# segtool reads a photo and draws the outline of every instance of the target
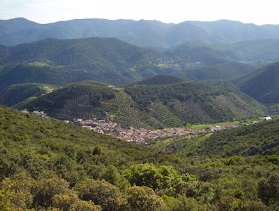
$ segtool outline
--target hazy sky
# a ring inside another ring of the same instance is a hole
[[[279,24],[278,0],[0,0],[0,19],[4,20],[19,17],[24,17],[30,20],[40,23],[48,23],[63,20],[90,18],[121,19],[131,19],[138,20],[142,19],[149,20],[157,20],[168,23],[179,23],[188,20],[210,21],[222,19],[235,20],[247,23],[254,23],[258,25],[267,24]]]

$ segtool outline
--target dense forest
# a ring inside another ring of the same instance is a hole
[[[159,75],[126,86],[116,87],[91,81],[86,81],[67,85],[60,88],[54,89],[50,92],[38,97],[34,96],[30,99],[31,96],[21,102],[14,105],[10,105],[11,99],[19,99],[18,95],[23,98],[26,86],[20,85],[10,87],[0,98],[0,103],[22,109],[27,109],[31,111],[38,110],[47,112],[48,115],[55,118],[66,120],[72,120],[76,118],[89,119],[95,118],[102,119],[109,117],[113,117],[114,121],[122,125],[123,127],[150,128],[156,129],[170,127],[181,127],[190,124],[211,123],[225,121],[241,120],[266,114],[266,108],[255,100],[238,91],[203,84],[187,80],[172,76]],[[48,87],[49,90],[53,87],[41,84],[41,87]],[[37,87],[38,83],[33,85]]]
[[[233,155],[223,155],[222,149],[208,154],[198,154],[190,156],[163,153],[143,146],[134,145],[69,124],[52,119],[45,119],[32,114],[24,114],[12,109],[0,106],[0,148],[1,152],[0,163],[0,210],[149,210],[274,210],[278,209],[279,196],[278,153],[274,151],[268,155],[254,156],[237,153]],[[278,122],[272,122],[266,125],[262,123],[261,127],[270,128],[271,139],[278,133],[278,128],[269,126]],[[249,127],[238,130],[240,134],[251,133],[258,128]],[[222,133],[216,133],[209,138],[216,140],[219,134],[223,137]],[[231,132],[232,138],[240,135],[235,132]],[[251,147],[251,142],[247,142],[247,148]],[[270,133],[266,133],[267,138]]]
[[[206,44],[195,45],[188,43],[169,49],[163,51],[157,51],[152,49],[135,46],[113,38],[109,38],[91,37],[93,38],[60,40],[56,39],[46,39],[31,43],[8,47],[2,46],[2,51],[0,48],[0,91],[7,86],[17,83],[42,83],[62,85],[83,80],[93,80],[116,85],[121,85],[126,84],[147,78],[155,75],[162,74],[174,75],[195,80],[218,79],[226,79],[232,77],[240,76],[250,72],[255,69],[252,65],[244,64],[240,61],[232,60],[221,52]],[[205,67],[212,67],[209,75]],[[22,77],[14,77],[19,74]],[[223,68],[217,67],[221,64]],[[197,73],[193,70],[199,69]]]

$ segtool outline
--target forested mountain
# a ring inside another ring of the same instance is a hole
[[[154,61],[157,57],[157,53],[153,51],[133,46],[115,39],[105,38],[90,38],[78,40],[57,40],[49,39],[29,44],[25,44],[10,48],[5,58],[0,61],[0,65],[7,65],[1,72],[3,81],[2,86],[10,80],[22,80],[20,81],[11,81],[11,83],[34,82],[42,83],[63,84],[87,79],[103,81],[114,84],[126,83],[135,80],[136,77],[142,77],[149,74],[148,72],[149,60]],[[136,66],[134,73],[131,69]],[[23,77],[15,77],[21,75]]]
[[[33,62],[40,62],[64,66],[77,69],[96,69],[99,65],[105,69],[111,69],[117,67],[123,69],[127,68],[130,63],[135,64],[139,62],[146,57],[152,60],[152,54],[156,54],[155,52],[134,46],[115,39],[105,38],[89,38],[87,39],[65,40],[48,39],[28,44],[24,44],[9,48],[5,58],[1,59],[0,65],[23,64],[21,63],[27,64]]]
[[[234,80],[234,84],[236,84],[240,89],[242,91],[247,94],[256,99],[260,102],[266,104],[278,104],[279,102],[279,63],[277,62],[262,68],[257,71],[240,78],[236,80]]]
[[[169,49],[165,51],[165,55],[166,57],[176,61],[177,62],[186,65],[182,68],[187,69],[185,68],[189,67],[189,62],[197,62],[196,66],[213,65],[227,62],[227,60],[223,54],[209,46],[203,43],[193,43],[189,42],[191,43],[185,43]]]
[[[244,24],[240,22],[236,21],[224,20],[218,20],[220,21],[204,22],[198,21],[190,22],[194,25],[201,28],[203,30],[209,34],[213,36],[218,43],[233,43],[243,41],[255,40],[270,39],[278,39],[279,33],[279,26],[277,25],[264,25],[260,26],[253,24]]]
[[[253,68],[246,65],[228,60],[223,54],[204,44],[196,44],[190,43],[181,45],[163,52],[159,52],[152,50],[135,46],[112,38],[88,38],[84,39],[75,39],[67,40],[47,39],[28,44],[23,44],[12,47],[1,46],[0,51],[0,91],[13,84],[24,83],[39,83],[63,85],[84,80],[93,80],[116,85],[126,84],[160,74],[177,75],[175,76],[186,77],[193,80],[224,79],[238,76],[242,74],[249,73]],[[210,69],[211,73],[207,72],[206,66]]]
[[[224,55],[236,61],[239,61],[251,63],[262,63],[275,62],[279,60],[279,40],[277,39],[266,39],[264,40],[257,40],[245,41],[228,44],[226,44],[215,46],[217,50],[219,50]]]
[[[217,81],[221,80],[230,79],[243,76],[252,72],[256,70],[257,69],[253,66],[248,64],[235,62],[227,62],[229,63],[225,63],[207,66],[206,67],[192,68],[188,69],[184,74],[185,77],[195,81],[208,80],[213,80]]]
[[[8,20],[0,20],[0,44],[7,45],[14,45],[22,43],[32,42],[47,38],[69,39],[76,38],[99,37],[113,37],[136,45],[148,47],[157,47],[164,48],[173,47],[189,41],[198,41],[208,43],[228,43],[251,40],[266,39],[279,39],[279,27],[275,25],[267,25],[259,26],[252,24],[245,24],[235,21],[222,20],[210,22],[206,22],[188,21],[177,24],[168,24],[157,21],[153,21],[141,20],[137,21],[129,20],[116,20],[94,19],[87,19],[63,21],[49,24],[38,24],[22,18]]]
[[[20,105],[19,104],[25,101],[31,100],[42,95],[52,92],[56,87],[52,85],[42,84],[37,84],[33,83],[29,84],[30,83],[25,83],[23,84],[15,84],[8,87],[1,93],[0,94],[0,103],[5,105],[7,106],[11,106],[15,107]]]
[[[85,82],[72,84],[53,91],[34,100],[22,105],[21,108],[26,108],[30,110],[42,110],[46,112],[51,116],[61,119],[88,118],[106,118],[106,115],[113,116],[114,120],[124,126],[151,128],[180,127],[190,123],[217,122],[248,118],[255,115],[265,115],[265,107],[240,92],[213,87],[202,84],[167,76],[157,76],[150,79],[120,88],[121,87],[114,87],[102,86]]]

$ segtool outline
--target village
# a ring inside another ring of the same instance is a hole
[[[100,119],[95,118],[91,119],[85,120],[82,119],[64,120],[63,123],[71,123],[96,132],[102,134],[110,135],[121,140],[138,144],[142,144],[146,145],[149,144],[154,143],[154,141],[160,138],[165,138],[175,136],[191,135],[203,133],[210,133],[220,131],[225,129],[234,128],[239,126],[238,124],[228,125],[225,126],[215,125],[203,130],[195,130],[188,128],[183,127],[177,128],[168,128],[153,130],[148,129],[144,128],[136,128],[132,127],[124,128],[119,124],[115,122],[110,118]],[[42,111],[33,111],[32,113],[40,116],[48,119],[46,112]],[[264,117],[263,120],[271,120],[271,117]],[[20,112],[26,113],[30,112],[25,109]],[[257,123],[257,121],[253,123]]]
[[[144,128],[136,128],[132,127],[124,128],[117,123],[107,119],[107,120],[90,119],[90,120],[75,119],[73,122],[77,125],[102,134],[110,135],[116,138],[130,142],[138,144],[142,144],[146,145],[152,143],[156,140],[160,138],[165,138],[174,136],[178,136],[198,134],[203,133],[214,132],[234,127],[238,127],[238,125],[222,126],[216,125],[209,128],[205,130],[195,130],[188,128],[183,127],[177,128],[168,128],[153,130],[148,129]],[[71,121],[66,121],[64,122],[68,123]]]
[[[116,122],[101,120],[93,119],[95,120],[87,120],[77,119],[74,123],[83,127],[94,131],[98,133],[110,135],[115,137],[116,138],[127,141],[128,142],[132,142],[138,144],[147,144],[159,138],[164,138],[174,136],[179,136],[189,134],[195,134],[203,132],[185,128],[168,128],[155,130],[151,130],[144,128],[135,128],[133,127],[123,128],[118,124]]]

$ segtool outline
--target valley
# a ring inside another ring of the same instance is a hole
[[[79,19],[46,24],[40,24],[21,18],[0,21],[0,210],[80,211],[141,210],[151,211],[206,210],[279,210],[279,85],[279,25],[257,25],[225,20],[205,22],[199,21],[187,21],[177,24],[168,24],[157,21],[131,20]]]

